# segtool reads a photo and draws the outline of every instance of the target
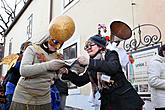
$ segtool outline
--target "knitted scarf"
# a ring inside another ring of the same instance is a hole
[[[102,72],[97,72],[97,84],[95,83],[91,75],[90,74],[89,72],[89,77],[91,82],[92,88],[93,96],[95,99],[95,94],[96,92],[101,90],[102,88],[102,83],[101,78]],[[104,57],[103,52],[101,52],[97,54],[93,59],[97,59],[104,60]]]

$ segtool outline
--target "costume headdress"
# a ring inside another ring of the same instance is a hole
[[[50,40],[48,42],[50,45],[59,46],[58,48],[60,48],[62,44],[70,38],[73,34],[75,30],[75,24],[72,18],[68,16],[59,16],[55,18],[51,21],[51,22],[49,26],[49,28]]]

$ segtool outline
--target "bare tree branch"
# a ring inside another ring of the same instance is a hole
[[[6,13],[6,14],[11,15],[9,14],[13,12],[11,11],[10,10],[11,10],[9,6],[9,9],[7,8],[8,4],[5,2],[7,1],[1,0],[2,5],[1,8],[3,8]]]
[[[3,15],[0,15],[0,19],[4,24],[6,28],[8,28],[8,24],[7,26],[8,21],[7,23],[2,16]]]
[[[29,0],[22,0],[24,4]]]
[[[4,33],[8,28],[17,15],[17,12],[21,10],[17,10],[18,5],[22,2],[24,6],[28,0],[15,0],[15,2],[13,6],[9,5],[9,2],[11,2],[11,1],[7,2],[7,0],[0,0],[0,1],[2,4],[1,8],[4,12],[4,14],[1,14],[0,12],[0,35],[3,35]]]

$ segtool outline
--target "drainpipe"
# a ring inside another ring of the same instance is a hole
[[[50,12],[49,23],[50,23],[52,19],[52,15],[53,5],[53,0],[50,0]]]

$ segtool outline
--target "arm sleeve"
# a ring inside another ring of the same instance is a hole
[[[34,63],[35,58],[35,54],[34,50],[32,46],[28,46],[23,55],[23,56],[20,67],[20,72],[21,76],[26,77],[36,75],[47,71],[47,62],[38,63]]]
[[[154,62],[150,62],[150,64],[148,66],[148,81],[150,86],[154,88],[163,89],[165,89],[165,79],[162,79],[160,73],[163,72],[161,68],[162,68],[162,63],[158,61],[152,61]]]
[[[67,74],[63,74],[61,78],[63,79],[61,80],[69,80],[70,81],[77,86],[81,87],[82,86],[90,82],[90,80],[87,72],[86,72],[82,75],[79,76],[79,75],[73,72],[69,71],[69,73]]]
[[[92,70],[100,72],[108,73],[109,75],[116,74],[120,69],[122,72],[121,66],[120,64],[118,55],[116,51],[112,51],[108,53],[106,53],[107,55],[106,54],[107,58],[105,60],[91,59],[90,58],[90,62],[88,68],[90,70]]]
[[[126,52],[123,48],[119,48],[118,52],[119,56],[120,63],[122,67],[122,68],[126,68],[126,67],[129,62],[128,54]]]

